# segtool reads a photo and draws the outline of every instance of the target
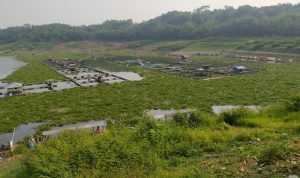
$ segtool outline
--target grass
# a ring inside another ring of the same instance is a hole
[[[185,51],[220,51],[233,50],[239,45],[251,40],[252,39],[234,38],[206,38],[202,40],[197,40],[193,43],[182,50]]]
[[[1,81],[6,82],[13,82],[32,83],[45,82],[45,81],[50,79],[59,80],[63,80],[64,78],[56,73],[56,72],[41,64],[41,59],[45,59],[45,56],[27,55],[18,55],[17,58],[18,59],[23,61],[27,64],[16,71],[5,79]]]
[[[250,51],[261,51],[274,52],[289,53],[300,54],[300,47],[299,38],[282,38],[276,37],[278,38],[274,38],[268,39],[270,38],[262,39],[258,39],[251,41],[245,42],[247,43],[242,44],[235,49],[241,50]]]
[[[261,153],[261,162],[264,162],[270,164],[276,162],[276,160],[284,160],[296,153],[296,150],[293,148],[289,146],[285,145],[275,144],[270,146]]]
[[[3,44],[0,46],[0,50],[4,51],[13,49],[14,50],[29,50],[33,51],[37,50],[51,50],[55,49],[60,50],[86,50],[97,51],[100,49],[122,49],[133,52],[137,52],[148,53],[152,51],[160,52],[177,51],[183,51],[187,52],[194,51],[241,51],[264,52],[276,53],[295,54],[300,54],[299,37],[295,37],[291,38],[287,37],[259,38],[251,37],[253,38],[204,38],[200,40],[190,40],[172,41],[150,40],[123,42],[120,47],[120,43],[112,42],[83,41],[59,43],[28,43],[20,42],[22,43]]]
[[[155,108],[168,109],[173,108],[177,109],[184,108],[196,108],[203,111],[210,112],[211,105],[226,105],[230,104],[235,105],[239,104],[246,105],[263,105],[287,99],[290,95],[299,94],[300,78],[299,63],[293,63],[291,64],[270,64],[266,65],[266,70],[261,73],[235,76],[209,81],[199,81],[173,75],[151,71],[139,68],[132,69],[146,78],[142,81],[138,82],[129,82],[113,85],[103,85],[93,88],[80,88],[72,89],[61,92],[54,92],[42,94],[35,94],[2,99],[0,101],[0,105],[1,109],[0,114],[1,121],[0,128],[0,132],[11,130],[15,127],[22,123],[27,123],[37,121],[49,121],[58,124],[94,119],[110,118],[121,121],[126,121],[139,116],[143,115],[144,110]],[[41,75],[35,71],[26,74],[34,68],[23,68],[17,71],[8,77],[7,81],[32,82],[41,82],[50,79],[59,79],[59,75],[43,66],[38,62],[42,57],[53,56],[45,54],[38,59],[32,61],[26,66],[34,66],[47,71],[45,75]],[[58,108],[68,108],[63,112],[56,112]],[[32,56],[24,56],[26,60]],[[69,54],[69,56],[77,56],[74,54]],[[32,75],[32,79],[27,77]]]
[[[21,160],[15,160],[1,165],[0,166],[0,178],[28,178],[31,176],[28,173]]]
[[[190,115],[176,115],[174,119],[162,123],[146,118],[137,120],[130,128],[126,124],[110,125],[107,131],[100,135],[85,131],[66,132],[61,134],[56,138],[52,138],[29,154],[25,161],[25,165],[34,176],[73,177],[143,177],[213,177],[263,177],[275,176],[282,177],[291,174],[299,174],[300,167],[299,146],[295,141],[300,138],[293,131],[296,127],[293,121],[287,122],[278,119],[277,125],[250,128],[241,126],[230,126],[214,117],[206,118],[198,112]],[[262,113],[245,117],[250,119],[260,117]],[[254,120],[255,125],[260,125],[261,120]],[[288,133],[288,137],[283,137],[283,133]],[[270,122],[273,118],[264,118]],[[278,129],[279,125],[285,129]],[[257,171],[262,168],[263,172]]]

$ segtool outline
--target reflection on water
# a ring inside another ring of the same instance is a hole
[[[0,80],[5,78],[16,70],[20,67],[24,66],[25,64],[24,62],[16,60],[15,57],[0,57]]]
[[[30,123],[28,124],[23,124],[16,128],[15,132],[14,141],[13,143],[15,144],[19,141],[23,141],[26,136],[30,136],[34,134],[35,133],[35,129],[39,126],[43,125],[43,123]],[[0,134],[0,145],[3,144],[7,145],[12,138],[13,137],[13,133],[2,133],[4,134]]]

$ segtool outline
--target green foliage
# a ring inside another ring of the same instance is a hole
[[[226,7],[222,9],[214,10],[201,10],[197,9],[193,12],[186,12],[172,11],[150,20],[140,23],[133,23],[132,20],[109,20],[100,25],[78,26],[72,26],[61,24],[56,24],[33,26],[28,24],[21,27],[13,27],[0,30],[0,42],[7,43],[20,41],[31,42],[75,41],[86,40],[120,40],[165,39],[198,39],[209,36],[237,37],[254,36],[299,36],[299,25],[300,20],[299,11],[300,7],[299,4],[294,5],[290,4],[279,4],[279,5],[267,7],[260,7],[242,6],[236,9],[232,7]],[[299,48],[294,48],[294,46],[284,45],[283,49],[299,52]],[[255,44],[249,49],[256,50],[263,48],[263,44]],[[167,47],[167,49],[176,50],[182,47],[177,46],[175,47]]]
[[[296,96],[292,97],[286,105],[286,110],[290,112],[299,112],[300,110],[300,96]]]
[[[3,178],[32,178],[31,174],[28,172],[27,167],[23,164],[21,160],[14,160],[2,165],[1,163],[0,168],[0,177]]]
[[[298,54],[300,53],[299,42],[298,44],[299,39],[298,37],[292,38],[272,37],[274,38],[270,38],[254,39],[252,40],[247,42],[241,43],[240,44],[236,49],[238,50],[242,50],[249,51],[249,50],[256,51],[267,51],[271,52],[290,53],[294,53]]]
[[[223,122],[215,122],[215,118],[211,118],[198,112],[187,114],[176,114],[173,119],[165,122],[159,122],[155,120],[147,118],[136,120],[130,124],[130,128],[125,124],[111,125],[107,131],[101,134],[97,134],[87,131],[70,131],[60,134],[56,137],[48,139],[43,145],[38,145],[36,149],[26,153],[25,162],[25,167],[28,174],[34,177],[147,177],[151,176],[158,177],[164,177],[167,175],[174,177],[201,175],[206,177],[207,171],[212,171],[207,175],[219,175],[220,168],[224,166],[225,160],[231,175],[236,175],[240,168],[240,160],[258,157],[261,162],[270,165],[274,164],[278,161],[285,162],[290,156],[294,156],[296,151],[295,147],[291,143],[298,138],[297,132],[289,132],[289,135],[282,138],[282,134],[277,132],[287,132],[293,129],[297,130],[299,126],[295,126],[298,122],[288,122],[271,118],[260,118],[260,114],[246,113],[249,111],[242,110],[238,111],[234,111],[230,118],[240,118],[234,122],[240,123],[239,119],[243,118],[261,126],[256,128],[241,127],[231,126]],[[203,167],[202,164],[215,165],[213,166]],[[250,174],[256,176],[255,171]],[[264,120],[269,124],[264,124]],[[193,169],[186,169],[191,167],[192,165]],[[171,173],[176,171],[176,175]]]
[[[277,160],[284,160],[288,158],[294,154],[295,152],[295,150],[289,146],[288,145],[284,145],[274,144],[276,145],[272,145],[267,148],[262,152],[260,157],[261,161],[266,163],[270,164]]]
[[[154,50],[157,51],[177,51],[182,49],[185,48],[193,43],[193,42],[186,41],[188,42],[182,41],[177,41],[179,42],[174,42],[164,45],[159,46]]]
[[[295,128],[295,132],[300,135],[300,125],[299,125]]]
[[[288,99],[280,104],[274,104],[266,109],[265,112],[266,114],[270,116],[279,117],[283,120],[288,121],[294,120],[298,120],[300,112],[300,99],[299,95],[296,95],[292,97],[288,97]]]
[[[184,126],[188,126],[189,122],[189,116],[188,118],[187,114],[183,113],[177,113],[173,118],[174,122],[179,125]]]
[[[254,139],[254,136],[252,135],[248,132],[243,132],[241,133],[234,138],[235,141],[243,142],[250,141]]]
[[[78,176],[83,177],[97,177],[124,176],[129,177],[133,176],[148,175],[155,170],[157,165],[156,156],[147,150],[143,149],[143,143],[139,144],[131,144],[130,136],[121,135],[131,133],[124,130],[122,134],[112,131],[111,131],[102,135],[96,135],[86,132],[75,133],[77,132],[64,133],[57,138],[48,140],[42,147],[39,147],[26,158],[27,165],[35,176],[56,177],[74,177]]]
[[[182,113],[176,113],[174,117],[173,116],[173,120],[177,125],[185,127],[202,127],[211,126],[213,121],[213,118],[209,118],[209,117],[205,115],[200,113],[193,112],[188,114]]]
[[[211,112],[211,105],[250,105],[255,104],[260,105],[282,101],[290,97],[291,94],[299,94],[300,80],[300,76],[299,63],[278,64],[266,65],[266,70],[261,73],[229,77],[216,80],[206,81],[199,81],[173,75],[151,71],[139,68],[133,68],[144,77],[144,80],[137,82],[128,82],[112,85],[102,85],[91,88],[78,88],[62,91],[64,92],[52,92],[41,94],[36,94],[5,98],[0,100],[0,133],[11,130],[20,124],[38,121],[48,121],[52,124],[64,124],[72,122],[84,121],[88,119],[96,119],[110,118],[122,122],[126,122],[130,119],[142,116],[144,111],[150,108],[174,109],[189,108],[195,108],[206,113]],[[42,54],[38,56],[26,55],[20,55],[20,59],[24,58],[28,68],[24,67],[11,75],[4,81],[35,82],[43,82],[49,79],[57,79],[61,77],[54,72],[46,68],[40,63],[41,59],[45,59],[53,57],[81,59],[86,57],[82,54],[64,52],[66,53],[58,53]],[[159,58],[150,55],[149,60],[173,60],[167,57]],[[66,112],[57,112],[58,108],[67,108]],[[37,72],[41,70],[46,70],[43,72]],[[209,61],[214,59],[207,58]]]
[[[151,40],[145,40],[141,41],[137,41],[129,43],[127,47],[130,48],[137,48],[146,46],[151,45],[158,43],[159,43],[159,41]]]
[[[26,65],[22,67],[16,72],[15,72],[7,77],[7,78],[1,81],[6,82],[10,82],[33,83],[44,82],[50,79],[57,80],[64,80],[65,78],[58,74],[54,71],[45,66],[41,63],[41,60],[46,58],[45,56],[25,55],[19,55],[16,57],[20,60],[25,61]]]
[[[237,171],[240,169],[238,160],[242,160],[251,158],[258,157],[261,163],[267,163],[266,165],[280,161],[282,165],[289,157],[294,156],[296,151],[293,145],[287,146],[298,136],[291,134],[283,140],[268,136],[270,132],[274,133],[277,127],[268,125],[268,129],[264,128],[254,129],[229,126],[223,123],[217,123],[210,125],[189,128],[182,125],[174,125],[174,122],[166,122],[162,123],[151,119],[145,118],[137,123],[134,128],[129,128],[125,126],[116,125],[111,127],[105,132],[101,134],[97,134],[87,131],[71,131],[60,134],[58,137],[48,139],[44,144],[39,146],[28,154],[25,159],[25,167],[28,172],[35,177],[147,177],[151,176],[158,177],[164,177],[168,175],[175,177],[199,175],[206,177],[207,171],[212,171],[208,175],[218,175],[220,168],[224,166],[224,160],[231,175],[237,175]],[[280,127],[289,127],[287,122],[281,122]],[[214,165],[213,167],[200,166],[203,164]],[[250,175],[256,176],[255,170]],[[276,140],[275,144],[270,143],[270,141],[274,142]],[[175,171],[176,175],[171,173]],[[256,138],[264,138],[260,140]],[[194,169],[186,169],[192,167]]]
[[[36,177],[42,176],[47,177],[116,177],[120,176],[124,177],[147,177],[155,173],[163,162],[175,167],[179,164],[186,162],[187,158],[200,155],[204,149],[206,143],[200,140],[194,141],[188,131],[179,127],[173,130],[173,126],[168,124],[164,125],[159,125],[155,120],[142,120],[136,129],[129,129],[122,127],[111,128],[110,130],[100,135],[89,133],[91,132],[66,132],[60,135],[56,138],[51,138],[42,146],[38,147],[27,156],[25,160],[30,172]]]
[[[240,108],[238,109],[237,109],[222,113],[221,116],[221,120],[222,120],[226,123],[233,126],[245,126],[254,127],[256,126],[246,121],[246,118],[254,114],[254,113],[249,110],[245,108]]]

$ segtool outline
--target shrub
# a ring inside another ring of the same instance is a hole
[[[188,119],[188,115],[183,113],[176,113],[173,117],[174,122],[179,125],[184,126],[188,126],[189,122]]]
[[[206,126],[210,126],[212,121],[206,116],[200,113],[193,112],[189,114],[179,113],[178,113],[173,117],[173,121],[180,126],[189,127],[197,127]]]
[[[234,140],[239,141],[243,141],[241,142],[246,141],[250,141],[254,138],[253,135],[252,135],[248,132],[242,132],[244,133],[240,133],[240,134],[236,136]]]
[[[300,134],[300,125],[299,125],[295,128],[295,132],[298,134]]]
[[[261,49],[263,46],[262,44],[257,44],[250,50],[254,50],[253,51]]]
[[[154,145],[160,142],[161,132],[159,127],[157,121],[156,121],[152,119],[148,119],[148,118],[144,120],[138,126],[139,129],[137,133],[134,138],[136,142],[137,141],[145,140],[147,141],[152,145]]]
[[[194,127],[209,126],[211,125],[211,122],[208,117],[202,114],[198,113],[191,113],[188,118],[188,122],[190,127]]]
[[[34,175],[34,177],[117,177],[121,176],[128,177],[141,177],[141,174],[145,176],[156,170],[158,157],[142,143],[133,144],[129,138],[132,131],[119,133],[121,131],[111,131],[102,135],[95,135],[89,132],[67,132],[60,135],[54,139],[50,139],[42,146],[33,151],[26,159],[26,164],[29,169]]]
[[[225,111],[222,115],[221,113],[221,119],[226,123],[233,126],[248,126],[252,127],[256,126],[250,123],[245,120],[246,118],[253,114],[250,110],[244,108],[240,108],[238,109],[233,110],[226,112]]]
[[[294,155],[292,154],[296,151],[294,149],[286,145],[273,145],[263,151],[260,157],[261,161],[261,162],[268,163],[272,163],[277,160],[284,160],[288,158],[289,156]]]
[[[300,110],[300,96],[296,96],[292,97],[289,101],[289,102],[286,103],[286,110],[290,112],[299,112]]]

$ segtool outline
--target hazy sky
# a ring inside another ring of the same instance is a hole
[[[97,24],[109,19],[132,19],[136,22],[139,22],[150,19],[172,10],[190,11],[204,5],[209,5],[214,9],[223,7],[226,5],[237,7],[241,5],[247,5],[259,6],[274,5],[280,3],[299,3],[300,0],[223,0],[0,0],[0,28],[5,28],[11,26],[15,26],[22,25],[26,23],[37,25],[38,24],[63,23],[72,25]]]

